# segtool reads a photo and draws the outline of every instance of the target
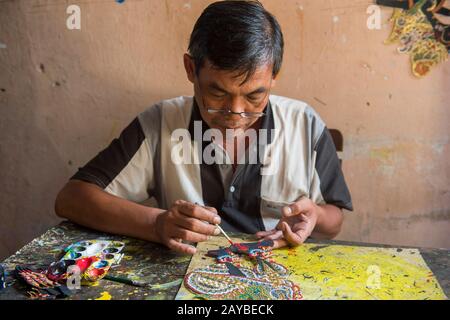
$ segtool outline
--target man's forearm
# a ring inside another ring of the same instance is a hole
[[[340,208],[336,207],[337,206],[326,204],[328,205],[319,205],[318,216],[316,225],[311,235],[313,238],[324,239],[331,239],[337,236],[340,232],[343,220],[343,214]]]
[[[147,207],[112,195],[105,192],[97,186],[82,181],[70,180],[66,185],[59,193],[55,203],[55,211],[58,216],[63,217],[85,226],[98,230],[110,233],[125,235],[155,242],[159,241],[155,228],[155,221],[157,216],[165,210]]]

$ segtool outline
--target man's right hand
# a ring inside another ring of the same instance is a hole
[[[218,235],[221,231],[213,224],[220,224],[220,217],[217,213],[217,209],[210,207],[205,207],[182,200],[177,200],[170,209],[160,214],[156,219],[156,232],[160,242],[175,251],[192,255],[196,252],[196,248],[190,245],[184,243],[181,241],[200,242],[208,240],[211,235]]]

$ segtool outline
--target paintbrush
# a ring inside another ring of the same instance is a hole
[[[112,276],[110,275],[106,275],[103,279],[112,281],[116,282],[130,285],[140,287],[147,287],[151,285],[146,282],[141,280],[133,280],[128,278]]]
[[[222,228],[217,224],[214,225],[222,232],[222,233],[231,245],[234,246],[234,243],[232,241]]]
[[[220,231],[225,237],[232,246],[234,246],[234,244],[230,238],[220,226],[219,224],[214,224]],[[199,203],[197,202],[195,202],[195,205],[199,205]],[[205,206],[202,206],[202,207],[206,209]]]

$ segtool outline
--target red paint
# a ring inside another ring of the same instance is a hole
[[[239,243],[236,243],[232,245],[240,251],[240,252],[244,253],[248,253],[249,249],[249,247],[245,245]]]
[[[105,270],[103,269],[97,269],[95,268],[89,271],[89,276],[92,278],[100,276],[104,274],[105,272]]]
[[[84,258],[77,260],[76,264],[80,269],[81,272],[83,272],[94,262],[99,260],[99,258],[98,258],[94,256],[90,257]]]

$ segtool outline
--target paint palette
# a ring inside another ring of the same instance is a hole
[[[79,268],[82,279],[90,282],[94,282],[104,277],[107,273],[113,264],[119,263],[123,256],[121,252],[124,247],[124,243],[119,241],[99,240],[84,240],[73,244],[64,249],[65,253],[61,260],[55,262],[50,265],[47,271],[48,278],[55,281],[59,281],[68,277],[70,272],[69,269],[70,266],[76,266]]]

